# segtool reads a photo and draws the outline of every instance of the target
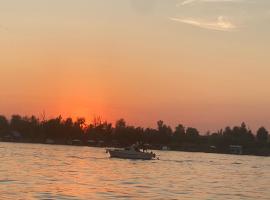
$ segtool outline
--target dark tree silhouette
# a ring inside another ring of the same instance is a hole
[[[156,141],[160,144],[166,145],[170,142],[172,135],[173,132],[172,131],[171,127],[166,125],[162,120],[160,120],[157,122],[158,130],[158,141]]]
[[[268,131],[263,127],[262,127],[258,129],[256,137],[259,142],[263,143],[267,143],[268,137]]]
[[[183,142],[183,141],[185,138],[186,132],[185,127],[181,124],[180,124],[176,126],[173,136],[173,140],[175,143],[179,143]]]
[[[240,126],[228,127],[202,136],[197,129],[192,127],[185,128],[182,124],[177,125],[174,130],[160,119],[157,123],[157,128],[145,128],[127,125],[126,121],[123,119],[116,121],[115,126],[105,121],[103,122],[100,117],[96,117],[91,124],[86,124],[85,118],[79,118],[75,120],[68,118],[64,119],[60,116],[55,118],[38,120],[35,116],[27,117],[28,116],[13,115],[9,121],[5,116],[0,116],[0,138],[5,141],[16,141],[19,136],[21,142],[33,142],[44,143],[49,139],[58,144],[73,144],[73,141],[79,141],[79,144],[87,145],[91,143],[99,144],[99,146],[126,146],[136,143],[147,144],[153,148],[158,149],[165,145],[176,150],[198,151],[228,153],[229,145],[242,145],[244,153],[258,155],[270,155],[270,144],[268,141],[268,131],[263,127],[260,128],[255,136],[244,122]]]
[[[185,134],[185,128],[182,124],[178,124],[180,125],[176,126],[175,131],[174,133],[178,135],[184,136]]]
[[[8,129],[9,125],[9,123],[6,117],[1,115],[0,116],[0,130],[4,130]]]
[[[199,136],[199,131],[195,128],[188,127],[186,131],[186,135],[189,137],[196,138]]]
[[[0,116],[0,136],[4,136],[4,134],[8,131],[9,127],[9,123],[6,117],[1,115]]]
[[[116,121],[115,127],[117,128],[115,129],[122,129],[126,128],[126,123],[124,119],[118,119],[120,120]]]

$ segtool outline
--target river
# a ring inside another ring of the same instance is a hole
[[[0,199],[10,200],[23,199],[53,199],[66,200],[101,199],[179,199],[183,200],[188,199],[222,200],[235,199],[270,199],[270,157],[243,156],[199,153],[178,152],[168,151],[156,151],[161,160],[145,161],[140,161],[116,159],[110,159],[103,148],[102,148],[32,144],[0,143]]]

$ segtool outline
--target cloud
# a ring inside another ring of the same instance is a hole
[[[236,27],[233,23],[226,19],[222,16],[219,16],[216,21],[207,21],[192,19],[186,19],[174,18],[170,18],[170,20],[187,24],[198,27],[206,29],[222,31],[232,31],[236,29]]]
[[[238,2],[242,2],[245,0],[184,0],[180,2],[176,5],[178,6],[183,5],[181,6],[185,5],[194,4],[194,3],[207,2],[217,3],[224,2],[234,2],[232,3]]]

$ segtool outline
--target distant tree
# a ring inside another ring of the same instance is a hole
[[[46,135],[45,137],[52,139],[63,139],[64,134],[62,133],[65,131],[64,126],[63,120],[61,115],[55,118],[47,120],[49,121],[44,121],[42,127],[43,125],[43,133],[44,131]]]
[[[127,126],[126,123],[127,122],[123,119],[118,119],[120,120],[117,120],[115,124],[114,135],[113,134],[114,139],[121,143],[123,145],[128,145],[129,143],[129,131],[130,131]]]
[[[164,122],[162,120],[158,120],[160,121],[157,121],[158,131],[162,131],[162,130],[164,127]]]
[[[63,138],[64,138],[69,141],[72,139],[73,139],[74,125],[73,119],[69,117],[70,118],[65,119],[62,123],[63,129],[64,129],[63,134]]]
[[[76,118],[78,119],[74,122],[74,126],[79,128],[82,129],[86,126],[86,122],[85,118]]]
[[[175,130],[175,134],[181,135],[185,135],[185,127],[181,124],[180,124],[176,126]]]
[[[102,122],[101,120],[94,120],[92,125],[91,123],[86,129],[86,134],[88,138],[88,140],[92,140],[97,141],[99,140],[106,141],[108,144],[111,139],[112,141],[112,133],[113,131],[112,124],[105,121],[106,122]]]
[[[237,136],[238,144],[244,145],[247,146],[245,145],[250,145],[254,140],[254,136],[251,131],[251,130],[247,128],[246,123],[245,125],[244,121],[238,129]]]
[[[171,127],[166,125],[162,120],[159,120],[157,123],[158,130],[157,134],[158,132],[157,139],[157,143],[167,145],[171,140],[172,135],[172,131]]]
[[[9,123],[6,117],[1,115],[0,116],[0,136],[6,134],[6,130],[7,132],[9,128]]]
[[[220,145],[224,147],[228,146],[229,145],[242,145],[246,147],[250,146],[250,147],[254,144],[254,140],[255,138],[251,130],[247,127],[245,123],[244,122],[239,126],[234,126],[233,128],[227,127],[225,129],[222,134],[223,136],[222,140],[220,141],[219,142]]]
[[[97,127],[101,125],[102,124],[102,120],[101,116],[95,116],[93,119],[92,125],[95,127]]]
[[[226,136],[228,137],[232,136],[232,131],[231,127],[227,126],[223,132],[223,134],[222,132],[223,136],[227,137]]]
[[[255,136],[245,123],[243,123],[239,126],[227,127],[211,134],[209,131],[206,135],[200,136],[199,131],[195,128],[190,127],[186,129],[182,124],[177,125],[173,132],[170,126],[165,124],[162,120],[158,120],[156,128],[144,128],[127,125],[126,121],[123,119],[119,119],[115,124],[114,128],[111,123],[103,122],[100,117],[95,117],[92,124],[87,124],[85,118],[79,118],[75,121],[71,118],[64,119],[60,116],[55,118],[47,119],[45,117],[37,118],[34,116],[29,117],[27,116],[13,115],[9,122],[5,116],[0,115],[0,135],[3,140],[9,137],[5,137],[8,130],[12,134],[19,135],[15,132],[19,132],[22,139],[24,139],[19,141],[34,142],[43,142],[48,138],[53,139],[57,143],[65,144],[75,139],[79,139],[85,144],[90,140],[99,141],[100,144],[111,145],[117,145],[125,146],[139,142],[140,143],[147,143],[154,147],[158,147],[166,145],[170,146],[171,148],[192,149],[199,151],[208,151],[208,147],[211,147],[211,151],[214,149],[218,152],[228,153],[228,149],[229,145],[241,145],[245,148],[245,153],[252,154],[257,154],[263,151],[262,155],[270,155],[270,146],[266,145],[269,135],[267,130],[263,127],[258,129],[255,141]]]
[[[86,126],[86,122],[85,118],[77,118],[73,125],[73,129],[71,137],[73,138],[71,139],[77,139],[86,141],[85,140],[87,139],[85,134],[84,133],[85,128]]]
[[[156,129],[150,128],[146,128],[143,133],[142,137],[142,141],[145,143],[151,144],[155,144],[157,143],[157,139],[158,131]]]
[[[259,142],[266,143],[267,142],[269,133],[268,132],[264,127],[260,127],[257,132],[257,133],[256,137]]]
[[[64,119],[64,123],[63,121],[65,127],[68,129],[72,128],[74,124],[73,123],[73,119],[69,117],[69,119],[68,117],[65,121]]]
[[[21,131],[23,128],[23,121],[21,116],[19,115],[12,115],[10,123],[11,129],[17,131]]]
[[[119,128],[117,129],[121,128],[125,128],[126,127],[126,123],[124,119],[118,119],[120,120],[116,121],[115,127],[116,129]]]
[[[40,122],[39,119],[34,116],[29,117],[31,118],[26,117],[22,118],[25,120],[26,127],[24,128],[26,129],[24,134],[26,138],[31,138],[31,139],[39,137],[39,133],[40,129],[39,126]]]
[[[187,127],[186,134],[188,137],[191,137],[195,138],[199,136],[199,131],[195,128],[193,128],[189,127],[188,129]]]
[[[9,125],[9,123],[6,117],[2,115],[0,115],[0,131],[3,130],[4,130],[8,129]]]
[[[186,132],[185,127],[181,124],[180,124],[176,126],[173,136],[173,140],[174,144],[175,142],[179,143],[182,142],[185,136]]]

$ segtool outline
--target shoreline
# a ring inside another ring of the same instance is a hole
[[[149,148],[149,150],[152,150],[168,152],[172,151],[175,152],[180,152],[199,153],[215,154],[228,155],[247,156],[266,157],[270,157],[270,153],[266,154],[262,154],[246,153],[238,154],[226,152],[218,151],[205,151],[197,149],[191,149],[193,150],[187,149],[172,149],[164,150],[156,148]],[[60,146],[64,146],[83,147],[102,148],[123,148],[123,145],[122,147],[110,145],[85,145],[83,144],[79,145],[62,143],[58,143],[50,144],[42,142],[35,142],[17,141],[6,141],[0,140],[0,143],[4,143],[23,144],[37,144],[41,145]]]

